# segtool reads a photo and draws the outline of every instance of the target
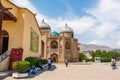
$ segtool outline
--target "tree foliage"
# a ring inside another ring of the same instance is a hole
[[[82,62],[82,61],[87,59],[87,58],[83,53],[79,53],[79,61]]]
[[[96,50],[92,55],[93,60],[95,57],[101,57],[101,61],[104,62],[110,62],[112,58],[116,58],[114,59],[119,60],[120,58],[120,53],[119,53],[115,51],[108,51],[108,52],[104,50],[103,51],[101,50]]]

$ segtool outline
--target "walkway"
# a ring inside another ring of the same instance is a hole
[[[3,80],[120,80],[120,66],[118,66],[118,69],[114,70],[112,70],[110,64],[108,63],[93,63],[90,65],[83,65],[71,64],[67,67],[66,68],[64,64],[55,64],[56,68],[54,70],[50,71],[46,71],[42,73],[38,74],[34,77],[21,79],[15,79],[11,77],[7,77],[7,78]]]

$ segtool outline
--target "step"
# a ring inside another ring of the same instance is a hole
[[[1,71],[0,74],[0,80],[5,78],[13,74],[11,73],[14,71]]]

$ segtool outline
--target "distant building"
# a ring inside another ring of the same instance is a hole
[[[42,43],[41,41],[42,45],[42,50],[43,50],[41,54],[41,57],[46,59],[47,58],[51,58],[53,62],[64,62],[65,59],[69,59],[67,60],[71,62],[75,61],[78,61],[78,41],[75,37],[74,39],[74,33],[72,29],[66,24],[65,25],[64,29],[61,30],[60,33],[59,33],[55,31],[54,30],[51,34],[51,28],[48,24],[43,21],[45,20],[43,20],[40,26],[40,29],[42,33]]]
[[[87,58],[91,59],[92,57],[92,53],[95,51],[83,51],[83,54],[85,54]]]
[[[78,43],[78,53],[82,52],[81,43]]]

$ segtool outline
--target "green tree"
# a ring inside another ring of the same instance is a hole
[[[86,55],[82,53],[79,53],[79,61],[82,62],[82,61],[87,59]]]
[[[99,50],[96,50],[92,55],[92,59],[95,59],[95,57],[101,57],[101,61],[104,62],[110,62],[112,58],[116,58],[114,59],[119,60],[120,58],[120,53],[119,53],[116,51],[108,51],[108,52],[104,50],[103,51]]]

